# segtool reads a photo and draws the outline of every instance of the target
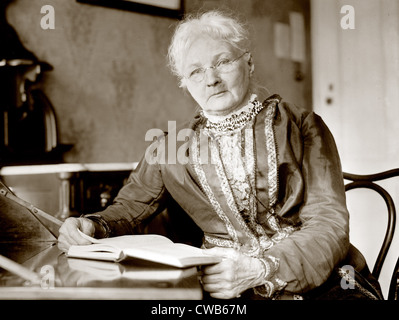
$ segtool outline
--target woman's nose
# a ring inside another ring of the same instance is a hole
[[[205,72],[205,77],[206,85],[209,87],[217,85],[219,82],[220,84],[220,79],[218,71],[214,68],[208,68]]]

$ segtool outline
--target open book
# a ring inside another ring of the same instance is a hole
[[[205,254],[201,249],[188,245],[180,243],[175,243],[166,237],[154,234],[130,235],[100,239],[92,238],[82,233],[80,234],[93,244],[87,245],[73,245],[68,249],[67,257],[90,259],[119,262],[129,258],[135,258],[172,266],[180,268],[184,268],[192,266],[204,265],[216,263],[221,261],[220,257]]]
[[[134,281],[159,281],[171,283],[179,281],[183,278],[189,277],[195,275],[197,272],[196,268],[179,268],[158,264],[154,264],[150,262],[134,260],[135,261],[125,261],[123,264],[106,261],[72,258],[68,258],[68,265],[71,270],[77,270],[80,274],[83,273],[85,275],[79,281],[79,285],[86,284],[98,281],[114,281],[122,278]]]

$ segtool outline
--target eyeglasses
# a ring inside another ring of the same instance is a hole
[[[232,60],[230,59],[222,59],[218,61],[215,65],[208,67],[203,67],[197,68],[190,73],[186,78],[190,80],[191,81],[196,82],[198,83],[203,81],[205,77],[205,74],[208,69],[212,69],[216,70],[221,73],[226,73],[230,72],[234,70],[234,63],[240,59],[247,53],[249,53],[250,52],[246,51],[238,57]]]

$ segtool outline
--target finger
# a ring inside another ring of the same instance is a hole
[[[203,275],[201,278],[201,282],[204,284],[213,284],[220,283],[220,282],[225,280],[222,276],[222,274],[212,274],[210,275]]]
[[[61,235],[58,237],[58,241],[57,245],[59,249],[63,252],[67,252],[69,249],[70,245],[68,241],[67,241],[63,235]]]
[[[80,235],[78,231],[81,225],[81,221],[77,218],[68,218],[61,227],[60,230],[60,234],[59,239],[64,242],[70,245],[86,245],[91,243],[87,240]]]
[[[60,234],[60,236],[58,238],[58,244],[57,242],[58,247],[61,251],[66,252],[68,251],[71,245],[76,245],[78,244],[77,241],[72,238],[67,234]]]
[[[72,222],[68,220],[66,220],[62,225],[60,229],[59,228],[58,244],[59,248],[63,250],[64,251],[68,249],[70,245],[76,244],[76,241],[72,238],[70,237],[69,232],[70,226],[67,226]]]
[[[236,292],[226,292],[222,291],[224,292],[218,292],[210,293],[210,295],[212,298],[221,299],[230,299],[239,298],[240,296],[241,295],[234,293]]]
[[[223,272],[224,270],[224,264],[222,262],[215,264],[206,266],[203,268],[202,269],[202,274],[204,275],[219,274]]]
[[[207,283],[203,283],[203,290],[207,292],[212,293],[220,292],[222,289],[220,285],[221,284],[215,283],[210,283],[212,284]]]
[[[83,237],[79,231],[79,230],[84,233],[90,235],[91,231],[89,227],[85,224],[85,220],[89,220],[88,219],[78,218],[72,222],[69,226],[69,236],[75,241],[77,245],[86,245],[91,244],[91,241]]]
[[[210,295],[212,298],[219,299],[229,299],[226,295],[222,293],[217,292],[215,293],[210,293]]]
[[[94,224],[92,220],[85,218],[78,218],[78,219],[80,223],[79,230],[83,232],[85,234],[90,236],[94,236],[95,230]]]
[[[237,263],[235,260],[224,258],[221,262],[203,267],[201,272],[205,275],[224,273],[228,271],[234,270]]]
[[[210,295],[212,297],[220,299],[228,299],[235,298],[239,296],[239,291],[235,289],[231,288],[230,289],[221,285],[217,284],[204,284],[203,287],[204,291],[208,292]]]

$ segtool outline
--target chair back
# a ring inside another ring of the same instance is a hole
[[[345,180],[349,180],[349,182],[345,184],[345,190],[348,191],[359,188],[364,188],[373,190],[381,196],[386,204],[388,217],[386,230],[384,238],[374,266],[372,272],[373,276],[377,279],[379,278],[381,271],[393,239],[395,231],[396,219],[396,209],[395,204],[389,192],[376,182],[399,176],[399,168],[374,174],[361,175],[344,172],[343,175]],[[388,296],[388,300],[393,300],[397,299],[398,276],[399,268],[399,257],[393,272],[390,284]]]

